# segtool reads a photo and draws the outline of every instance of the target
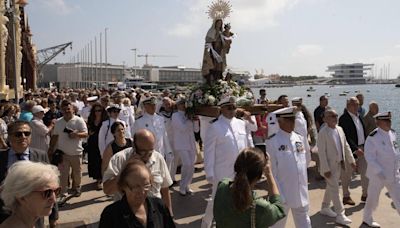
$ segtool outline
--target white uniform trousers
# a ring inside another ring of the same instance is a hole
[[[177,171],[177,167],[180,165],[181,161],[181,159],[178,153],[174,149],[173,151],[174,157],[172,163],[170,165],[171,168],[170,169],[167,162],[167,166],[170,172],[171,177],[173,181],[177,181],[176,180],[175,176]]]
[[[287,220],[289,210],[291,210],[295,225],[296,228],[311,228],[311,222],[310,218],[308,214],[309,210],[309,206],[307,205],[303,207],[295,208],[289,208],[285,203],[284,205],[284,209],[286,216],[270,227],[273,228],[285,228]]]
[[[375,211],[379,203],[379,198],[381,191],[384,186],[386,187],[395,206],[399,215],[400,215],[400,183],[399,181],[395,182],[387,182],[383,181],[378,177],[374,177],[370,179],[371,186],[370,184],[368,187],[368,195],[365,206],[364,205],[363,217],[363,221],[368,223],[372,223],[373,219],[372,215],[373,211]]]
[[[326,188],[322,204],[322,208],[326,208],[330,207],[330,203],[332,200],[335,210],[335,211],[338,215],[344,213],[344,207],[340,197],[339,189],[339,185],[340,177],[342,171],[345,172],[341,167],[340,163],[338,163],[334,170],[331,170],[331,177],[329,178],[325,178],[326,184]]]
[[[358,172],[360,173],[361,180],[362,194],[363,196],[367,196],[368,186],[368,179],[366,176],[367,163],[364,156],[360,156],[362,157],[358,157],[356,161],[357,165]],[[349,187],[351,181],[353,170],[346,162],[346,172],[343,172],[341,179],[343,191],[343,197],[348,197],[350,196]]]
[[[194,166],[196,158],[196,151],[186,150],[177,150],[176,153],[180,157],[182,164],[181,169],[181,173],[180,190],[187,190],[188,186],[191,184],[194,172]]]
[[[213,208],[214,200],[216,193],[216,192],[218,185],[218,181],[214,181],[212,188],[212,192],[210,200],[208,201],[204,216],[202,220],[201,228],[211,228],[213,221]]]

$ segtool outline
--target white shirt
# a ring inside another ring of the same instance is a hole
[[[174,150],[175,151],[179,150],[196,151],[196,147],[194,133],[194,123],[186,117],[185,112],[181,111],[180,111],[173,113],[171,120],[171,128],[173,129],[172,134],[172,146]]]
[[[161,194],[160,192],[161,188],[169,187],[173,183],[165,161],[161,154],[157,151],[153,151],[152,155],[146,165],[150,170],[151,174],[153,178],[152,186],[148,194],[150,196],[161,198]],[[134,152],[133,148],[127,148],[112,156],[110,160],[109,164],[103,175],[103,182],[117,177],[120,173],[123,168],[130,157]],[[114,199],[117,200],[121,198],[121,193],[117,193],[114,195]]]
[[[385,131],[380,128],[377,128],[367,137],[364,149],[365,154],[365,158],[367,162],[367,167],[366,176],[369,178],[380,179],[382,180],[381,176],[385,177],[383,181],[400,183],[400,156],[399,145],[398,145],[395,132],[391,130],[389,132]]]
[[[308,138],[307,123],[306,119],[305,119],[304,115],[301,111],[297,111],[295,117],[295,127],[294,131],[302,136],[307,139]]]
[[[42,120],[36,117],[34,117],[30,124],[32,131],[32,135],[30,147],[36,149],[41,150],[47,153],[47,152],[49,148],[49,134],[48,136],[49,131],[48,127],[44,124]]]
[[[333,129],[327,126],[327,129],[332,138],[335,143],[338,154],[339,161],[343,160],[343,155],[342,146],[340,141],[340,137],[338,132],[336,128],[333,128]]]
[[[64,132],[64,129],[67,128],[72,130],[76,130],[79,132],[88,132],[86,124],[82,118],[75,115],[74,115],[72,119],[70,119],[67,123],[64,118],[64,117],[57,119],[54,129],[54,135],[58,135],[57,148],[58,149],[64,152],[65,154],[70,155],[78,155],[82,154],[83,149],[82,144],[82,138],[69,138],[69,137],[68,133]]]
[[[283,202],[291,208],[303,207],[309,204],[308,187],[307,167],[310,160],[308,143],[302,136],[294,132],[288,133],[280,129],[276,134],[266,140],[266,148],[270,156],[272,171],[277,183]]]
[[[357,116],[349,112],[350,116],[351,116],[356,127],[358,140],[358,144],[359,146],[364,144],[365,143],[365,139],[363,126],[358,116],[357,114]]]
[[[132,108],[134,107],[128,107],[122,104],[120,104],[121,110],[119,114],[118,119],[119,119],[125,122],[126,126],[125,131],[126,137],[130,138],[133,137],[134,133],[133,128],[135,120],[134,115],[135,115],[133,110]]]
[[[136,132],[141,129],[146,129],[150,131],[155,135],[156,141],[155,150],[158,151],[167,158],[171,158],[173,157],[172,152],[172,148],[171,148],[169,140],[167,131],[163,117],[157,114],[151,115],[145,112],[142,116],[135,120],[134,128],[134,132]]]
[[[99,131],[98,141],[98,145],[101,156],[103,156],[103,154],[109,143],[110,144],[114,139],[114,137],[112,133],[111,132],[111,126],[112,126],[114,122],[119,121],[117,122],[122,122],[125,127],[125,137],[129,137],[127,136],[131,134],[127,132],[126,127],[126,123],[123,121],[119,119],[108,118],[110,119],[103,121]]]
[[[234,178],[234,170],[233,166],[240,151],[245,148],[250,146],[251,136],[246,130],[246,126],[244,121],[236,118],[228,119],[221,114],[216,121],[212,123],[208,130],[204,140],[204,165],[207,178],[215,183],[217,183],[224,178]]]

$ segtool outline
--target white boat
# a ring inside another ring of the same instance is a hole
[[[316,89],[310,86],[306,91],[311,92],[316,91]]]

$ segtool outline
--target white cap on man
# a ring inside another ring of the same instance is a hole
[[[217,105],[221,107],[227,105],[236,105],[236,98],[232,96],[228,96],[224,98],[219,101]]]
[[[89,97],[85,100],[87,100],[87,102],[93,102],[98,100],[98,96],[93,96]]]
[[[44,108],[40,105],[35,105],[32,109],[32,113],[35,114],[41,112],[45,112]]]
[[[376,120],[391,120],[391,112],[383,112],[379,113],[373,116]]]
[[[296,97],[292,98],[292,103],[295,104],[301,104],[302,102],[302,98],[300,97]]]
[[[294,107],[285,107],[287,108],[282,108],[277,110],[273,112],[276,116],[276,118],[286,118],[295,117],[296,108]]]

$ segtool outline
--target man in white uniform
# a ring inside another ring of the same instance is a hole
[[[270,154],[271,165],[273,174],[277,182],[279,190],[283,201],[286,215],[291,209],[295,225],[298,228],[304,228],[311,227],[311,221],[308,214],[309,208],[308,183],[307,174],[307,167],[310,160],[308,141],[294,131],[295,121],[295,112],[294,107],[288,107],[277,110],[274,113],[278,119],[280,130],[275,134],[269,137],[266,141],[266,149]],[[276,223],[273,227],[284,228],[288,217],[286,217]]]
[[[126,136],[130,138],[133,137],[134,133],[133,127],[134,125],[135,119],[135,115],[134,111],[133,106],[129,107],[125,106],[122,102],[122,99],[125,98],[125,94],[123,92],[119,91],[117,91],[113,96],[114,100],[114,104],[118,104],[120,106],[121,110],[119,113],[119,114],[118,118],[126,123],[126,129],[125,127]]]
[[[134,133],[141,129],[146,129],[153,133],[156,139],[155,150],[160,152],[166,160],[169,171],[171,172],[172,167],[173,163],[173,159],[174,159],[167,132],[163,117],[155,113],[156,109],[156,97],[147,97],[142,101],[143,111],[143,115],[137,118],[134,125]]]
[[[87,103],[87,105],[81,110],[80,115],[84,120],[86,123],[88,120],[88,118],[90,114],[92,106],[98,99],[98,96],[91,96],[86,99]]]
[[[395,206],[400,215],[400,155],[399,146],[396,140],[396,133],[391,128],[391,115],[390,111],[385,113],[379,113],[374,116],[378,127],[367,137],[364,149],[365,154],[364,155],[367,162],[367,170],[366,175],[369,179],[371,184],[368,185],[368,197],[364,208],[363,219],[363,224],[372,227],[381,227],[378,223],[374,221],[372,214],[375,209],[377,208],[380,194],[383,187],[386,187]]]
[[[343,225],[349,225],[352,221],[344,215],[345,210],[339,194],[339,183],[342,170],[356,168],[355,160],[352,154],[351,148],[347,142],[343,129],[338,124],[338,115],[334,109],[327,109],[324,113],[323,119],[325,123],[326,127],[321,128],[318,134],[318,146],[320,165],[320,174],[326,179],[326,188],[322,204],[321,214],[331,217],[336,217],[336,223]],[[330,207],[330,203],[332,201],[335,209],[335,213]]]
[[[224,178],[234,178],[234,164],[239,153],[242,149],[249,147],[252,139],[250,134],[246,130],[246,123],[242,120],[235,118],[236,110],[236,102],[234,97],[228,97],[221,100],[218,104],[221,109],[221,114],[211,125],[207,131],[204,141],[204,167],[207,179],[209,183],[212,183],[212,199],[214,198],[217,188],[218,182]],[[206,210],[202,222],[201,228],[207,228],[211,227],[213,218],[213,200],[209,200]]]
[[[196,143],[194,133],[194,122],[186,116],[186,100],[183,98],[179,98],[176,103],[178,110],[177,112],[173,113],[171,120],[171,125],[173,137],[173,143],[172,143],[174,151],[181,159],[182,163],[181,173],[180,190],[179,191],[181,195],[191,194],[193,191],[189,187],[190,183],[191,184],[194,172],[194,166],[196,158]]]

